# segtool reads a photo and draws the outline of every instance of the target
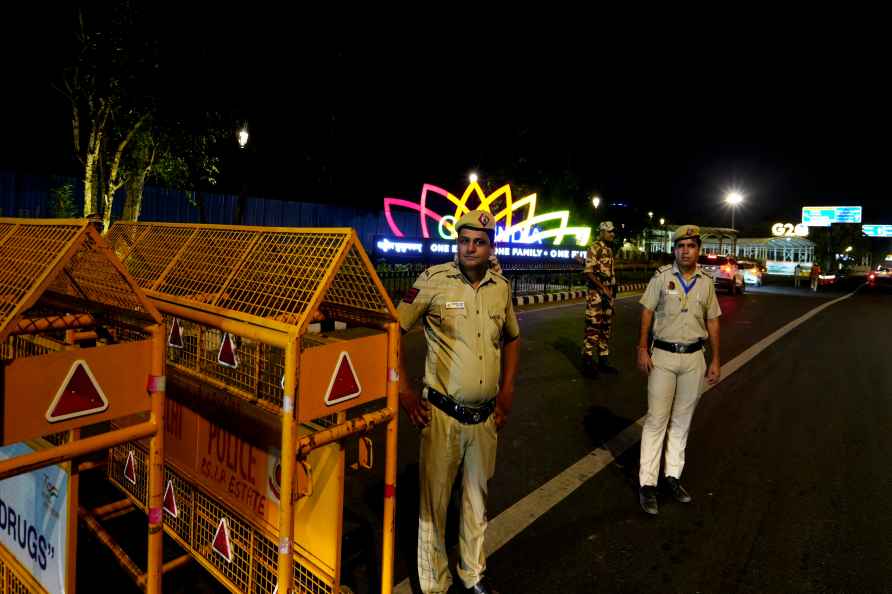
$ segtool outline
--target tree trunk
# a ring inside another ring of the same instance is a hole
[[[136,222],[139,218],[141,210],[141,204],[143,197],[143,193],[147,170],[143,170],[142,172],[135,174],[127,184],[123,211],[122,220]]]
[[[198,207],[199,221],[200,224],[207,224],[207,213],[205,197],[203,191],[196,190],[196,202]]]
[[[104,233],[107,232],[110,226],[110,221],[114,199],[115,190],[109,187],[103,194],[103,225]]]
[[[103,192],[103,185],[100,181],[97,185],[97,174],[102,175],[102,162],[100,158],[100,154],[104,138],[104,134],[109,112],[107,104],[100,99],[100,107],[95,119],[92,123],[87,146],[84,183],[84,217],[98,212],[97,197]]]
[[[96,174],[95,167],[96,156],[89,152],[86,156],[84,179],[84,207],[83,216],[86,217],[93,213],[97,212],[95,181]]]

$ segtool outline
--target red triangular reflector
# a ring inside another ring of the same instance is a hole
[[[183,348],[184,345],[182,335],[182,330],[177,318],[174,317],[168,339],[168,346],[175,348]]]
[[[73,364],[46,412],[45,417],[47,421],[51,423],[94,414],[105,411],[109,405],[108,400],[102,391],[86,362],[82,360],[77,360]]]
[[[229,333],[225,333],[218,353],[218,363],[231,368],[238,368],[238,361],[235,348],[233,342]]]
[[[227,518],[221,518],[214,537],[212,545],[212,549],[219,554],[230,563],[232,562],[232,553]]]
[[[178,510],[175,495],[175,491],[171,480],[169,480],[166,487],[163,499],[163,509],[174,518],[178,518]]]
[[[361,387],[348,352],[341,352],[339,359],[331,378],[325,398],[325,403],[330,406],[357,397],[361,392]]]
[[[135,486],[137,483],[136,479],[135,462],[134,451],[130,449],[127,459],[125,463],[123,475],[126,480]]]

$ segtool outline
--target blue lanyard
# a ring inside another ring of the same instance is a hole
[[[678,279],[683,289],[686,296],[694,286],[697,280],[697,276],[695,275],[689,286],[686,284],[681,274],[676,271],[675,275]]]

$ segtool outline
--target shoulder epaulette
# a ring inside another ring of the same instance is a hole
[[[453,268],[453,262],[448,262],[446,263],[440,264],[432,266],[425,270],[425,272],[428,276],[428,278],[432,277],[438,274],[450,272]]]

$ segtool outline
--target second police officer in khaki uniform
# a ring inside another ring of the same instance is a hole
[[[609,341],[614,314],[614,307],[616,283],[613,252],[610,246],[614,239],[614,224],[608,221],[600,224],[598,241],[593,242],[589,248],[586,256],[584,272],[588,286],[585,315],[585,330],[582,355],[584,372],[590,376],[596,377],[598,372],[614,374],[618,371],[609,364]],[[596,352],[598,357],[597,364],[594,359]]]
[[[686,504],[692,499],[679,481],[684,466],[686,444],[691,421],[700,396],[704,390],[704,379],[710,384],[716,383],[720,376],[719,339],[719,317],[721,313],[712,278],[706,275],[697,264],[701,243],[699,226],[689,225],[677,228],[674,238],[675,263],[657,269],[640,301],[643,305],[638,350],[638,366],[648,377],[648,411],[642,432],[639,477],[639,502],[644,512],[654,515],[658,514],[657,485],[661,458],[665,483],[675,499]],[[707,367],[703,342],[709,338],[711,361]],[[651,352],[649,337],[652,321],[654,338]]]
[[[508,281],[490,267],[490,256],[493,251],[494,219],[490,213],[474,210],[462,216],[455,225],[458,236],[458,260],[435,266],[422,273],[397,308],[402,331],[408,331],[421,318],[428,349],[421,397],[411,385],[401,357],[400,367],[400,402],[412,421],[421,431],[420,462],[420,496],[417,559],[419,583],[424,594],[446,594],[452,582],[445,542],[446,514],[453,483],[460,466],[463,470],[460,530],[460,559],[457,572],[467,592],[477,594],[495,593],[483,578],[485,567],[484,536],[487,524],[486,513],[487,482],[494,473],[498,432],[505,424],[512,405],[519,346],[519,330]]]

